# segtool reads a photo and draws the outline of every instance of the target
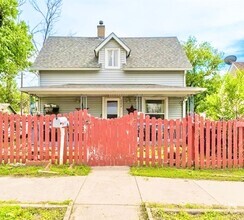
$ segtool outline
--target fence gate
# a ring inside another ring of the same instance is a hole
[[[136,153],[137,147],[137,127],[136,123],[135,116],[131,114],[132,115],[127,115],[121,118],[111,119],[102,119],[89,116],[88,120],[86,120],[86,126],[84,127],[84,131],[85,135],[84,140],[87,144],[87,161],[88,165],[93,166],[101,166],[132,165],[136,163],[137,157]]]

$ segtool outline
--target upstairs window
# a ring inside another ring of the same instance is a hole
[[[109,68],[113,69],[120,68],[120,49],[112,49],[108,48],[110,49],[105,49],[105,68],[106,68],[110,69]]]

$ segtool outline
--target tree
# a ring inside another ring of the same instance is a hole
[[[53,34],[54,29],[54,25],[58,20],[61,14],[62,0],[45,0],[45,7],[41,7],[37,0],[30,0],[30,2],[34,9],[41,15],[42,19],[35,27],[32,31],[33,33],[34,34],[41,33],[43,38],[43,40],[42,44],[44,44],[48,37],[52,34]],[[35,45],[38,52],[38,47],[36,43],[36,42],[34,42]]]
[[[32,36],[29,34],[27,25],[22,21],[18,21],[18,0],[0,0],[0,90],[1,88],[0,97],[0,102],[5,102],[10,103],[17,111],[19,108],[19,98],[20,94],[17,88],[15,78],[19,72],[29,67],[30,63],[27,59],[31,56],[33,49],[32,40]]]
[[[219,119],[229,120],[230,119],[243,118],[244,116],[244,71],[239,71],[234,75],[230,73],[227,73],[224,77],[222,85],[215,94],[209,95],[206,98],[206,112],[208,116],[216,120]]]
[[[186,77],[186,82],[187,86],[194,87],[202,87],[207,89],[206,91],[194,96],[194,111],[199,112],[203,112],[205,107],[205,100],[206,96],[215,93],[219,87],[221,83],[221,78],[218,73],[220,69],[223,62],[222,55],[219,51],[213,48],[208,42],[198,43],[196,37],[189,37],[187,41],[183,43],[183,47],[187,56],[190,61],[192,65],[193,69],[187,72]]]

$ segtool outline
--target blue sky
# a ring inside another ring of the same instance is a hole
[[[228,55],[235,54],[239,61],[244,61],[244,0],[148,0],[63,0],[62,12],[59,20],[55,26],[55,35],[66,36],[96,36],[96,27],[99,20],[103,20],[106,27],[106,36],[112,32],[121,37],[128,36],[132,37],[135,36],[177,36],[180,41],[186,41],[189,36],[195,36],[199,42],[206,41],[210,42],[212,46]],[[21,8],[22,12],[21,17],[32,28],[37,24],[40,18],[34,10],[32,9],[28,2]],[[38,1],[43,3],[43,0]]]

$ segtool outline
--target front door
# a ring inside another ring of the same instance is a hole
[[[112,118],[116,118],[120,117],[120,102],[119,98],[104,98],[103,103],[103,118],[111,119]]]

